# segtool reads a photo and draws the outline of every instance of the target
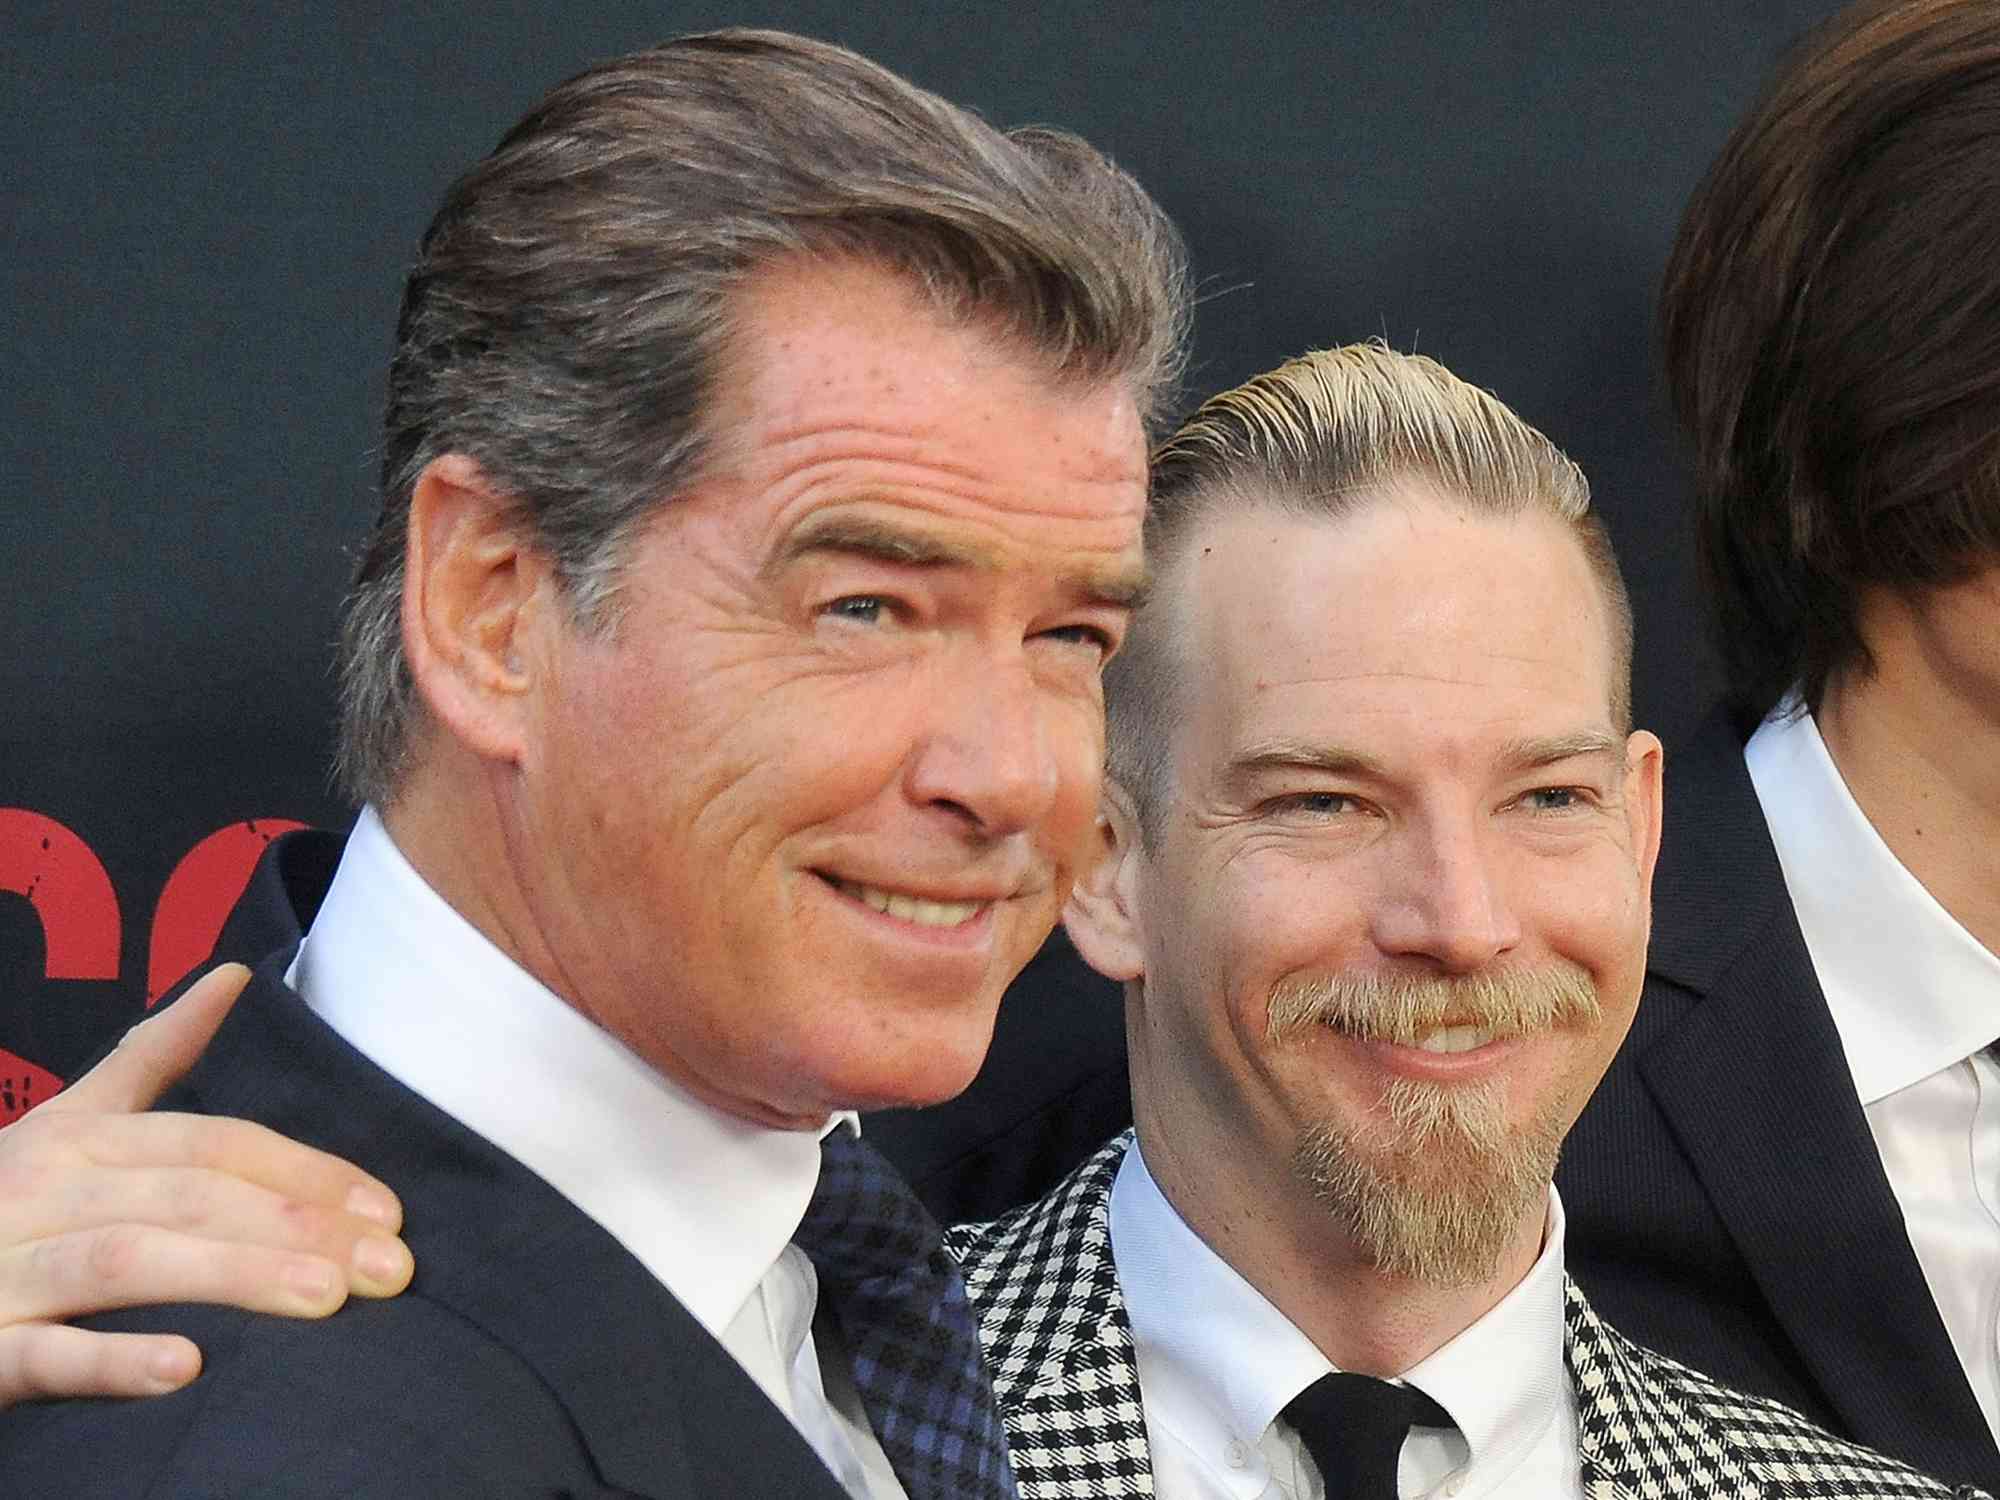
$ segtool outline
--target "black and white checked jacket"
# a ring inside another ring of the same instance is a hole
[[[1108,1222],[1110,1188],[1129,1132],[1111,1141],[1046,1197],[991,1223],[955,1227],[946,1239],[963,1268],[1001,1405],[1022,1500],[1113,1500],[1154,1495],[1132,1337],[1111,1257]],[[1839,1440],[1779,1404],[1727,1388],[1661,1355],[1634,1345],[1599,1320],[1572,1282],[1566,1290],[1566,1356],[1579,1407],[1583,1487],[1590,1500],[1712,1500],[1899,1500],[1903,1497],[1978,1499],[1980,1490],[1942,1485],[1889,1458]]]

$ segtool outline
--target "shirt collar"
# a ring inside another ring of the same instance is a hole
[[[1147,1402],[1196,1453],[1219,1455],[1236,1443],[1252,1450],[1292,1398],[1334,1367],[1310,1340],[1193,1231],[1160,1192],[1135,1141],[1122,1161],[1111,1195],[1109,1236],[1135,1344],[1140,1385]],[[1563,1212],[1552,1187],[1543,1250],[1525,1277],[1492,1310],[1401,1377],[1446,1408],[1469,1450],[1463,1475],[1473,1493],[1489,1489],[1523,1463],[1570,1397],[1564,1354]]]
[[[1851,795],[1812,718],[1789,698],[1761,725],[1745,747],[1745,761],[1776,850],[1791,901],[1863,1104],[1871,1104],[1981,1050],[1994,1039],[2000,1009],[2000,959],[1970,935],[1892,853]]]
[[[628,1249],[714,1335],[726,1328],[792,1238],[816,1185],[820,1158],[815,1132],[774,1130],[737,1119],[693,1097],[520,968],[431,888],[397,849],[374,810],[365,809],[350,837],[328,894],[287,977],[322,1020],[387,1073],[530,1168]]]
[[[1481,1318],[1404,1374],[1403,1379],[1431,1396],[1450,1414],[1469,1444],[1468,1487],[1482,1492],[1500,1483],[1522,1463],[1571,1398],[1565,1354],[1564,1214],[1559,1194],[1551,1184],[1542,1251],[1523,1279]]]

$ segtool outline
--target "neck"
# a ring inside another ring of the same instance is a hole
[[[446,741],[434,744],[413,769],[394,802],[379,809],[385,827],[405,859],[442,898],[522,969],[574,1006],[573,993],[533,919],[531,903],[516,877],[518,866],[508,842],[490,782],[478,762]]]
[[[1991,952],[2000,953],[2000,777],[2000,662],[1966,663],[1957,647],[1964,632],[1939,625],[1953,607],[1955,590],[1943,590],[1920,601],[1881,591],[1864,603],[1861,626],[1874,660],[1873,670],[1849,672],[1831,681],[1814,720],[1852,796],[1891,851],[1949,913]],[[1995,589],[1990,577],[1972,580],[1971,588]]]
[[[1547,1213],[1546,1197],[1526,1213],[1492,1274],[1466,1286],[1446,1286],[1387,1275],[1353,1244],[1332,1215],[1282,1162],[1245,1161],[1246,1153],[1181,1140],[1139,1111],[1139,1138],[1149,1171],[1174,1210],[1218,1254],[1342,1370],[1386,1378],[1399,1377],[1483,1317],[1525,1277],[1540,1253]]]

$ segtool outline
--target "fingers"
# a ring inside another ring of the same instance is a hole
[[[70,1224],[85,1207],[81,1194],[110,1192],[115,1185],[101,1169],[162,1170],[197,1167],[311,1205],[369,1221],[369,1226],[393,1232],[401,1228],[402,1207],[392,1190],[340,1158],[293,1141],[259,1124],[225,1118],[173,1113],[131,1114],[50,1113],[65,1093],[0,1132],[0,1196],[24,1205],[35,1190],[57,1205],[63,1223]],[[9,1180],[32,1173],[34,1181]]]
[[[82,1316],[115,1308],[175,1303],[216,1303],[284,1316],[316,1319],[337,1310],[350,1294],[377,1298],[397,1295],[409,1285],[415,1264],[402,1241],[376,1234],[355,1240],[340,1258],[241,1241],[210,1238],[144,1224],[122,1223],[43,1237],[28,1244],[0,1249],[0,1332],[17,1323]]]
[[[0,1410],[17,1401],[58,1396],[138,1396],[162,1394],[183,1386],[200,1372],[200,1353],[192,1343],[179,1336],[94,1333],[55,1324],[29,1324],[0,1330]]]
[[[386,1228],[373,1218],[268,1188],[226,1170],[166,1165],[128,1168],[89,1163],[63,1173],[0,1172],[0,1188],[20,1188],[5,1225],[15,1242],[123,1223],[143,1223],[213,1239],[237,1240],[282,1249],[338,1256],[363,1236],[389,1237]],[[42,1191],[27,1191],[24,1186],[39,1179]]]
[[[147,1302],[213,1301],[307,1317],[331,1312],[349,1294],[392,1296],[408,1284],[413,1269],[408,1249],[390,1232],[400,1226],[401,1206],[388,1190],[336,1159],[244,1122],[183,1115],[45,1116],[34,1110],[0,1135],[0,1323],[60,1318]]]
[[[64,1092],[0,1131],[0,1403],[51,1395],[142,1394],[175,1388],[196,1375],[200,1354],[177,1336],[117,1335],[62,1327],[54,1321],[137,1304],[205,1302],[297,1317],[324,1316],[353,1294],[389,1297],[408,1285],[414,1266],[401,1240],[402,1205],[385,1185],[345,1162],[249,1122],[143,1110],[193,1065],[241,991],[248,971],[227,964],[199,982],[171,1008],[134,1028],[111,1056]]]
[[[224,1303],[255,1311],[295,1317],[322,1317],[342,1305],[355,1281],[367,1295],[392,1295],[408,1283],[412,1262],[400,1242],[382,1238],[390,1254],[386,1264],[354,1264],[370,1256],[352,1256],[346,1265],[325,1257],[234,1240],[217,1240],[143,1224],[121,1224],[49,1236],[0,1251],[0,1325],[82,1315],[122,1307],[181,1302]]]
[[[241,964],[223,964],[192,986],[180,1000],[128,1031],[112,1054],[40,1109],[59,1113],[130,1112],[146,1108],[169,1086],[185,1074],[199,1056],[249,978],[251,972]]]

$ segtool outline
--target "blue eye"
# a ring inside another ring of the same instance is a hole
[[[1290,795],[1275,799],[1273,806],[1280,812],[1298,813],[1312,816],[1333,817],[1351,809],[1354,800],[1346,794],[1337,792],[1311,792]]]
[[[822,613],[838,618],[868,624],[878,623],[889,608],[888,602],[880,596],[868,595],[856,595],[837,599],[823,607]]]
[[[1078,624],[1054,628],[1044,633],[1046,637],[1068,644],[1077,644],[1094,647],[1101,656],[1109,657],[1115,643],[1109,633],[1094,625]]]
[[[1564,811],[1580,805],[1583,800],[1579,789],[1574,787],[1551,787],[1537,789],[1528,793],[1526,799],[1537,811]]]

